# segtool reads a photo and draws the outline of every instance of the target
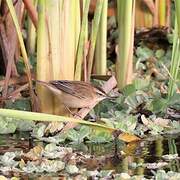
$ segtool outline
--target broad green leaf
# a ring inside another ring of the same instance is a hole
[[[136,54],[138,57],[139,58],[143,61],[146,60],[154,55],[153,51],[150,49],[146,47],[138,47],[136,51]]]
[[[33,121],[26,121],[20,120],[15,122],[17,122],[17,130],[22,131],[31,131],[35,126],[35,122]]]
[[[5,108],[12,109],[22,110],[26,111],[30,111],[31,109],[31,107],[30,100],[26,98],[22,98],[20,99],[14,101],[14,102],[11,100],[7,101],[5,105]]]
[[[180,109],[180,94],[176,93],[174,93],[173,96],[170,97],[168,102],[168,106],[174,106],[172,105],[177,106],[178,109]]]
[[[150,83],[149,79],[143,79],[137,78],[135,79],[133,84],[134,84],[136,90],[143,90],[148,87]]]
[[[151,102],[150,109],[155,113],[164,112],[167,107],[168,103],[168,100],[167,99],[159,98],[160,99],[156,99]]]
[[[90,137],[88,137],[91,142],[96,143],[106,143],[112,141],[112,136],[104,131],[94,130],[93,131],[89,136]]]
[[[75,165],[74,165],[68,164],[70,165],[67,165],[65,169],[67,173],[72,174],[78,173],[79,172],[79,168]]]
[[[19,163],[19,162],[14,160],[14,159],[16,156],[17,155],[13,152],[6,152],[5,154],[0,157],[0,163],[4,165],[5,166],[12,167],[16,167]]]
[[[84,138],[88,136],[90,134],[90,130],[89,127],[83,126],[81,126],[79,130],[71,129],[69,130],[67,134],[67,138],[72,141],[78,142],[79,143],[83,142]]]
[[[136,89],[134,84],[130,84],[130,85],[125,86],[122,91],[125,96],[127,96],[137,91],[136,90]]]
[[[32,135],[37,138],[39,138],[43,137],[45,132],[46,126],[46,125],[42,123],[38,123],[33,129]]]
[[[16,119],[5,117],[0,116],[0,134],[5,134],[14,133],[16,130],[17,126],[17,122],[14,120]]]
[[[135,116],[129,115],[131,116],[128,116],[123,119],[119,119],[118,122],[115,123],[115,126],[116,128],[121,130],[125,132],[133,132],[137,124],[137,118]]]
[[[163,49],[159,49],[155,52],[155,56],[159,59],[161,58],[165,55],[165,51]]]

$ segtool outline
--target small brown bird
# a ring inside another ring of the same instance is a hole
[[[57,95],[57,96],[64,105],[69,108],[81,108],[88,107],[95,103],[107,98],[111,99],[114,97],[109,97],[101,88],[93,86],[92,84],[86,82],[80,81],[59,80],[55,80],[47,82],[37,80],[36,82],[46,87],[55,94]]]

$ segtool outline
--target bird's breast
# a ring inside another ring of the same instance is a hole
[[[96,99],[91,97],[91,98],[86,97],[80,98],[79,98],[75,96],[64,93],[63,92],[61,96],[59,96],[59,97],[62,103],[68,107],[73,108],[82,108],[87,107],[93,104],[96,100]]]

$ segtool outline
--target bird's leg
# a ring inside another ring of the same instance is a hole
[[[77,113],[72,112],[68,106],[64,105],[65,107],[73,117],[77,116],[82,119],[82,117]]]
[[[64,104],[64,106],[68,112],[72,115],[74,114],[69,108],[69,107]]]

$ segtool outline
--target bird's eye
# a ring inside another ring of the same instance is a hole
[[[97,91],[97,93],[99,96],[103,96],[106,97],[106,94],[100,91]]]

